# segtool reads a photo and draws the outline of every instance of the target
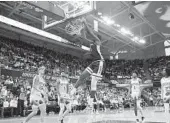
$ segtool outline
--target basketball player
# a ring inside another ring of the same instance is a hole
[[[83,22],[84,26],[85,26],[86,30],[94,39],[93,43],[91,45],[91,51],[89,55],[89,53],[85,54],[85,56],[83,57],[87,58],[92,59],[93,62],[86,68],[80,76],[76,83],[74,87],[75,87],[71,92],[71,94],[74,94],[75,93],[77,88],[83,83],[85,79],[91,76],[91,96],[90,103],[92,107],[93,104],[92,103],[95,97],[95,95],[97,87],[97,82],[102,79],[102,75],[101,75],[104,68],[104,64],[105,65],[104,59],[102,55],[101,44],[101,38],[95,35],[93,31],[89,27],[87,23],[84,18]]]
[[[164,76],[161,80],[161,95],[164,102],[165,114],[166,119],[167,117],[167,123],[170,123],[169,109],[170,97],[170,67],[169,66],[165,69],[163,69],[163,72],[162,72]]]
[[[140,98],[141,96],[141,90],[140,83],[142,82],[140,78],[138,78],[138,76],[137,72],[133,72],[132,74],[131,85],[131,94],[132,98],[134,101],[135,110],[136,122],[139,123],[139,120],[137,115],[137,111],[139,110],[141,114],[141,118],[143,122],[144,118],[142,108],[140,104],[141,102]]]
[[[30,96],[30,102],[32,105],[32,113],[30,113],[27,117],[23,122],[23,123],[27,123],[31,118],[37,114],[38,110],[40,110],[41,114],[40,112],[41,123],[44,123],[44,118],[46,114],[46,104],[48,100],[46,84],[44,77],[45,69],[47,69],[43,66],[39,68],[38,69],[38,75],[37,75],[33,78],[33,82]]]
[[[59,118],[59,122],[62,123],[63,123],[63,120],[66,115],[71,111],[71,98],[69,94],[70,93],[69,90],[69,80],[68,75],[63,72],[62,71],[61,76],[58,80],[58,90],[57,88],[58,92],[58,95],[59,99],[58,97],[59,102],[58,102],[60,107]]]

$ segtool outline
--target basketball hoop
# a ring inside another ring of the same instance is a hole
[[[84,27],[84,24],[82,23],[82,19],[79,18],[79,19],[74,20],[69,22],[66,26],[65,29],[66,33],[70,34],[71,35],[81,35],[81,31]]]

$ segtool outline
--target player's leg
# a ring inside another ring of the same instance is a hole
[[[68,113],[69,115],[69,113],[71,110],[71,103],[67,101],[65,102],[66,104],[65,103],[66,109],[63,114],[63,119]]]
[[[76,83],[74,87],[77,88],[83,83],[85,79],[91,75],[93,71],[92,70],[90,67],[87,67],[82,73]]]
[[[100,60],[102,61],[98,61],[96,64],[95,68],[94,69],[94,73],[92,75],[91,88],[95,93],[93,100],[95,99],[96,101],[96,112],[95,110],[96,114],[99,114],[99,104],[98,103],[95,95],[96,95],[97,86],[97,82],[102,79],[102,74],[101,76],[103,69],[104,65],[104,61]]]
[[[102,75],[101,74],[103,70],[104,61],[98,61],[94,62],[91,66],[92,69],[93,67],[93,71],[91,79],[91,99],[90,100],[91,104],[90,104],[92,108],[92,112],[94,109],[94,107],[93,102],[96,97],[97,83],[98,81],[102,79]],[[98,109],[98,105],[96,102],[96,104],[97,108]],[[98,111],[99,110],[96,110],[97,115],[98,113]]]
[[[96,62],[91,63],[83,72],[80,76],[79,78],[76,82],[76,83],[74,87],[75,87],[71,92],[71,94],[74,94],[76,92],[76,88],[78,88],[84,81],[88,76],[89,78],[92,73],[97,73],[99,66],[99,61],[94,61]]]
[[[65,104],[61,101],[60,103],[60,107],[59,118],[59,122],[62,123],[63,123],[63,116],[65,108]]]
[[[137,108],[139,111],[141,115],[141,119],[143,122],[144,119],[143,110],[140,103],[140,100],[137,100]]]
[[[169,116],[169,103],[165,102],[164,105],[165,111],[165,115],[167,123],[169,123],[170,122],[169,119],[170,119]]]
[[[135,116],[139,115],[137,113],[137,99],[135,95],[133,95],[134,103],[134,110]]]
[[[96,92],[95,90],[95,94],[93,102],[94,104],[93,103],[94,111],[97,115],[98,113],[99,115],[99,105],[97,101]]]
[[[97,109],[96,114],[99,114],[100,106],[100,105],[97,101]]]
[[[93,114],[94,108],[94,102],[93,104],[94,100],[96,91],[92,90],[90,94],[89,105],[91,109],[91,113]]]
[[[136,118],[136,122],[138,123],[139,121],[137,110],[137,97],[135,93],[132,93],[131,95],[134,102],[134,113]]]
[[[80,76],[78,80],[77,80],[75,85],[71,92],[72,96],[75,92],[76,94],[76,88],[78,88],[84,81],[88,76],[89,78],[92,72],[92,70],[88,67],[87,67]]]
[[[44,118],[46,115],[46,104],[44,102],[40,102],[39,109],[40,109],[40,113],[41,123],[44,123]]]
[[[30,119],[36,115],[38,111],[38,106],[39,104],[37,100],[33,101],[31,101],[32,105],[32,111],[26,118],[23,122],[23,123],[27,123]]]

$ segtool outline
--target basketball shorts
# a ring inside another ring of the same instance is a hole
[[[32,110],[37,111],[38,109],[42,109],[42,110],[46,108],[46,105],[45,100],[42,96],[41,93],[37,93],[35,94],[31,94],[30,97],[30,102],[32,106]]]
[[[34,93],[36,94],[31,94],[30,97],[30,103],[34,105],[38,105],[44,103],[44,99],[41,94],[42,93]]]
[[[91,91],[90,96],[91,98],[95,98],[96,91]]]
[[[98,60],[93,62],[85,69],[90,73],[90,74],[95,73],[99,75],[101,75],[103,70],[104,70],[106,65],[105,66],[105,61],[103,60]]]
[[[63,103],[67,105],[68,104],[72,101],[71,100],[68,96],[61,96],[60,99],[60,103]]]
[[[140,92],[133,92],[132,94],[131,92],[131,96],[134,100],[136,98],[137,100],[140,96]]]

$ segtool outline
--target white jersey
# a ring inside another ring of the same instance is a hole
[[[131,92],[134,93],[140,93],[140,81],[142,81],[138,78],[134,79],[132,77],[131,81],[132,89],[131,87]]]
[[[65,98],[69,98],[69,79],[65,78],[59,78],[59,89],[60,97]]]
[[[45,85],[45,82],[44,78],[38,75],[36,75],[33,80],[33,81],[30,97],[30,102],[32,102],[34,100],[38,100],[47,101],[47,94],[46,96],[47,89]]]
[[[170,98],[170,77],[166,78],[164,76],[161,80],[161,84],[162,92],[161,91],[162,95],[162,99],[166,98]]]
[[[44,78],[38,75],[36,75],[33,80],[33,83],[31,91],[31,95],[32,95],[40,93],[40,94],[44,92],[45,94],[46,89],[45,82]]]

